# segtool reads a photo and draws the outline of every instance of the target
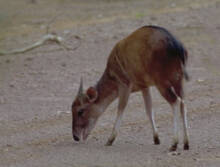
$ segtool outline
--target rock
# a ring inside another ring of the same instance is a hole
[[[58,116],[62,114],[70,114],[72,112],[70,111],[57,111],[57,114]]]
[[[173,156],[177,156],[182,154],[180,152],[172,151],[174,152],[169,152],[168,155]]]
[[[200,78],[196,80],[198,81],[196,82],[201,83],[205,81],[205,80]]]
[[[63,32],[65,35],[70,34],[70,30],[64,30],[64,32]]]

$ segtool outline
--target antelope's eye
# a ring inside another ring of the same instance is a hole
[[[85,110],[83,109],[82,109],[78,111],[78,116],[82,116]]]

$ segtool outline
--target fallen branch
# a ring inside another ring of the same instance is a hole
[[[56,42],[57,44],[61,45],[64,49],[69,50],[74,50],[78,48],[76,48],[72,49],[65,46],[62,42],[63,42],[63,38],[59,36],[52,34],[46,34],[46,35],[42,37],[42,39],[31,45],[24,48],[14,50],[10,51],[0,51],[0,56],[12,54],[17,54],[24,53],[40,46],[44,44],[48,41]]]

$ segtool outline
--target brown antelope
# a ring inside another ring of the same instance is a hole
[[[107,66],[101,78],[95,86],[90,88],[83,94],[83,83],[81,78],[80,87],[78,93],[72,105],[72,132],[74,140],[78,141],[86,139],[95,125],[98,119],[110,104],[118,97],[119,99],[117,115],[112,133],[106,144],[109,146],[113,143],[118,133],[123,113],[128,101],[130,93],[134,92],[141,91],[144,99],[146,111],[150,121],[153,130],[154,144],[160,144],[158,133],[154,119],[154,115],[152,111],[152,103],[150,89],[151,86],[155,86],[171,106],[174,114],[174,133],[173,142],[170,150],[175,151],[179,142],[178,137],[178,112],[180,111],[183,123],[184,141],[184,149],[189,150],[187,126],[186,109],[183,98],[183,82],[184,78],[188,81],[188,76],[185,69],[187,58],[187,52],[183,45],[173,35],[163,28],[155,26],[145,26],[138,29],[127,37],[117,43],[111,52],[108,58]]]

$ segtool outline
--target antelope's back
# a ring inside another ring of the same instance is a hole
[[[113,49],[110,55],[108,60],[107,69],[111,75],[125,83],[131,82],[135,85],[136,89],[140,89],[149,86],[153,85],[157,85],[161,80],[168,81],[181,80],[183,74],[181,66],[185,64],[187,57],[186,51],[180,41],[177,40],[173,35],[163,28],[154,26],[145,26],[140,28],[134,32],[124,39],[118,42]],[[176,74],[180,75],[177,78]]]

